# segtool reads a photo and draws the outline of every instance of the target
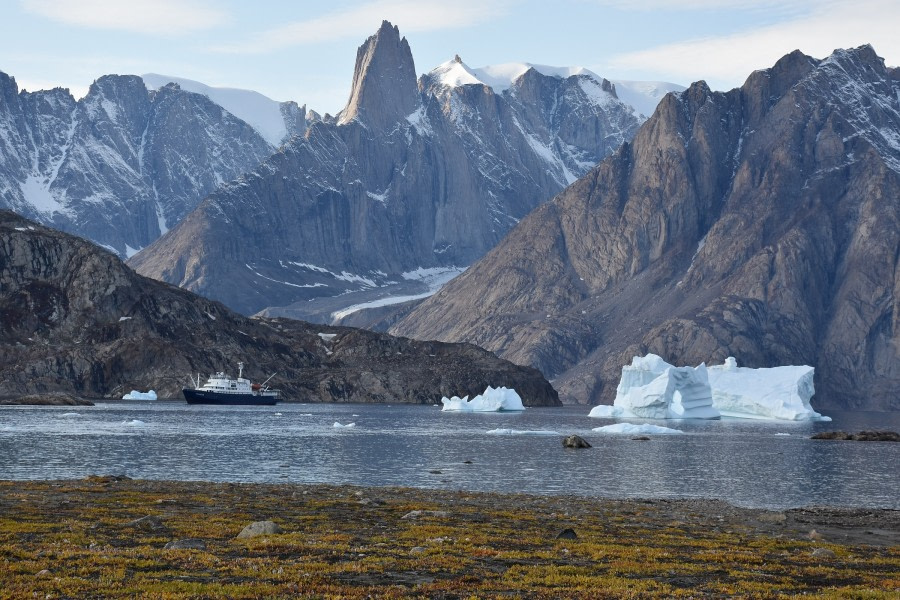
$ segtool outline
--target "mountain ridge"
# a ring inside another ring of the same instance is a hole
[[[868,45],[817,60],[794,51],[771,68],[751,74],[742,88],[714,93],[701,81],[680,94],[667,96],[633,139],[549,203],[537,208],[490,253],[388,330],[421,339],[468,340],[516,362],[541,368],[568,402],[611,402],[620,369],[634,356],[654,352],[674,364],[698,364],[736,356],[740,364],[757,367],[794,363],[816,365],[817,401],[827,407],[896,409],[900,381],[898,232],[900,216],[900,81]]]

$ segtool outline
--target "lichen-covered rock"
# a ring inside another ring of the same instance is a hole
[[[278,524],[272,521],[257,521],[245,526],[241,532],[237,535],[237,539],[242,539],[251,538],[263,535],[269,535],[281,533],[282,529]]]

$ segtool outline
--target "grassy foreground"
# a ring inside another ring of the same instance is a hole
[[[23,482],[0,481],[0,598],[146,597],[157,598],[250,598],[305,597],[319,598],[412,597],[447,598],[773,597],[812,594],[828,598],[900,598],[899,511],[810,509],[776,512],[741,509],[716,501],[618,501],[386,488],[162,482],[95,477],[75,481]],[[282,533],[245,539],[235,539],[246,524],[270,519],[282,528]],[[167,542],[198,537],[205,549],[164,549]],[[576,539],[556,539],[566,527],[575,530]],[[130,523],[149,514],[159,518]]]

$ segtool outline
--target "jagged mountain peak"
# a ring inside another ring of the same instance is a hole
[[[416,72],[410,47],[405,37],[400,37],[399,28],[384,20],[378,31],[367,39],[358,49],[350,97],[347,105],[338,118],[338,124],[344,124],[356,120],[377,130],[383,130],[392,126],[415,111],[419,101]]]

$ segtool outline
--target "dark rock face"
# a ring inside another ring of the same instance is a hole
[[[156,91],[148,91],[142,79],[135,76],[105,75],[93,83],[86,97],[76,102],[66,89],[20,93],[14,79],[0,72],[0,208],[8,208],[39,222],[85,237],[113,249],[123,257],[151,243],[190,212],[216,186],[257,165],[274,150],[253,128],[201,94],[186,93],[173,84]]]
[[[36,224],[7,211],[0,211],[0,397],[59,390],[91,397],[120,397],[130,389],[155,389],[161,398],[179,397],[191,374],[233,370],[239,360],[249,365],[244,374],[258,382],[277,371],[274,381],[288,401],[315,402],[326,401],[435,403],[443,396],[480,393],[489,385],[514,387],[528,405],[558,405],[558,395],[537,370],[516,366],[470,344],[425,343],[351,328],[324,327],[283,319],[250,319],[232,312],[220,304],[169,285],[139,276],[113,255],[84,240]]]
[[[819,61],[795,51],[770,69],[753,73],[742,88],[716,94],[701,81],[679,95],[668,95],[632,141],[550,202],[536,209],[492,252],[390,329],[393,333],[421,338],[473,342],[520,364],[534,365],[552,378],[565,400],[586,403],[611,402],[622,367],[634,356],[654,352],[674,364],[720,363],[729,355],[751,368],[804,363],[816,367],[816,406],[900,410],[900,105],[900,80],[867,45]]]
[[[365,293],[409,278],[409,272],[442,267],[465,267],[491,249],[519,220],[633,136],[640,122],[631,108],[616,99],[614,89],[584,74],[565,78],[545,76],[532,69],[501,94],[482,84],[453,85],[444,82],[437,70],[415,82],[415,69],[409,45],[388,22],[359,49],[351,99],[336,120],[317,120],[309,129],[250,173],[218,189],[172,231],[129,261],[139,273],[195,291],[249,315],[273,306],[266,315],[314,317],[308,301],[347,298],[345,306],[355,303],[352,293]]]

